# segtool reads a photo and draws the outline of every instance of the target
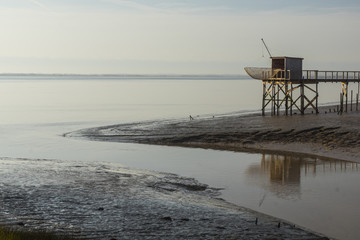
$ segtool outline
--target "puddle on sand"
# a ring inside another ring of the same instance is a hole
[[[213,189],[190,178],[184,178],[173,174],[127,169],[116,164],[106,163],[76,163],[53,160],[35,160],[2,158],[0,162],[0,223],[30,229],[49,230],[68,233],[89,239],[134,239],[138,238],[157,239],[189,239],[234,238],[259,239],[274,237],[279,237],[283,239],[303,238],[312,239],[318,239],[318,237],[286,224],[278,229],[276,220],[265,216],[259,216],[215,198],[219,193],[218,189]],[[254,224],[255,217],[259,217],[258,225]]]
[[[281,218],[337,239],[358,239],[360,232],[358,221],[360,214],[360,210],[358,206],[360,199],[360,190],[358,186],[360,179],[360,164],[338,160],[326,160],[296,155],[282,155],[262,154],[258,161],[254,161],[243,168],[243,174],[233,178],[232,192],[227,194],[225,198],[236,204],[241,204],[246,207],[277,217]]]

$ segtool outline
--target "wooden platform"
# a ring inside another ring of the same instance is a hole
[[[306,109],[311,108],[313,112],[318,113],[318,98],[319,94],[318,87],[318,83],[341,83],[340,107],[338,111],[341,113],[348,111],[348,87],[349,83],[358,83],[360,87],[360,71],[329,71],[307,70],[302,70],[302,79],[292,78],[290,70],[282,70],[278,69],[274,70],[268,69],[262,71],[260,79],[263,83],[263,90],[262,113],[264,116],[266,107],[271,104],[271,115],[279,115],[281,107],[283,106],[286,115],[293,113],[293,107],[298,110],[302,114],[304,114]],[[357,109],[358,108],[359,94],[355,95]],[[352,104],[353,94],[351,90],[351,102]],[[298,93],[296,95],[296,89],[299,89]]]
[[[335,83],[343,83],[356,82],[360,82],[360,71],[330,71],[308,70],[303,70],[303,75],[302,79],[291,79],[291,71],[281,71],[275,72],[270,69],[268,70],[263,70],[260,80],[268,82],[276,81],[279,82],[286,82],[296,84],[305,83],[303,84],[307,84],[328,83],[326,82]]]
[[[340,104],[338,112],[340,113],[348,111],[349,89],[349,83],[359,83],[358,89],[360,89],[360,71],[330,71],[308,70],[302,70],[302,58],[280,57],[272,57],[272,64],[271,68],[246,67],[245,70],[252,78],[262,81],[263,85],[262,110],[262,114],[265,115],[266,107],[270,106],[271,115],[279,115],[281,109],[284,110],[285,115],[293,115],[293,108],[303,114],[309,107],[312,112],[318,113],[318,102],[319,92],[318,83],[341,83]],[[356,109],[358,109],[359,94],[359,90],[355,97],[356,101]],[[350,93],[350,101],[353,102],[353,90]]]

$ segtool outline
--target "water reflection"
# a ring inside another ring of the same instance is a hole
[[[247,177],[251,183],[260,184],[262,188],[275,194],[279,197],[289,199],[297,199],[301,197],[301,182],[302,178],[326,174],[330,173],[332,174],[348,172],[359,172],[359,164],[357,163],[338,160],[325,160],[317,158],[312,158],[300,156],[288,155],[262,154],[260,164],[256,164],[250,165],[246,171]]]

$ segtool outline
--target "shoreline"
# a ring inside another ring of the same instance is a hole
[[[103,141],[157,145],[209,149],[226,151],[283,155],[302,156],[328,160],[339,160],[355,162],[360,162],[360,128],[359,124],[360,112],[354,112],[341,115],[330,113],[285,116],[260,116],[259,114],[220,116],[212,118],[196,118],[192,120],[184,119],[151,121],[105,126],[81,130],[65,134],[66,137],[79,137],[97,141]],[[322,232],[307,226],[303,230],[314,233]],[[276,219],[276,214],[272,217]]]
[[[167,121],[158,121],[113,125],[81,130],[71,133],[64,134],[64,136],[79,136],[98,141],[127,142],[146,144],[208,149],[241,152],[282,154],[281,153],[302,155],[355,162],[360,162],[360,112],[353,112],[340,115],[333,113],[328,113],[286,116],[261,116],[256,114],[236,116],[226,116],[202,119]]]
[[[329,239],[323,235],[275,217],[247,209],[225,201],[218,196],[220,190],[201,183],[193,178],[182,177],[175,174],[150,171],[129,169],[117,164],[69,162],[60,160],[0,158],[0,164],[7,167],[8,174],[2,174],[2,181],[5,183],[1,190],[7,197],[2,200],[0,218],[0,234],[3,226],[8,231],[16,230],[22,232],[35,233],[39,231],[69,236],[81,239],[224,239],[263,239],[268,238],[321,240],[319,239]],[[23,186],[14,180],[19,172],[26,178],[27,184]],[[33,178],[34,170],[37,177]],[[55,168],[57,174],[52,174]]]

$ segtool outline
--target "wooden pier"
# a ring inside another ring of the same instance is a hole
[[[318,104],[319,90],[318,83],[341,83],[340,106],[337,110],[340,113],[348,111],[349,93],[348,91],[349,83],[358,83],[360,87],[360,71],[330,71],[308,70],[302,70],[302,58],[280,57],[272,57],[272,67],[267,69],[265,68],[245,68],[248,74],[255,79],[262,80],[263,86],[262,109],[262,115],[266,114],[266,108],[270,106],[271,111],[271,115],[280,115],[282,108],[285,115],[293,115],[293,109],[297,109],[303,115],[307,109],[311,108],[313,113],[319,113]],[[359,92],[356,95],[356,110],[358,110]],[[351,90],[351,111],[352,109],[353,92]]]

